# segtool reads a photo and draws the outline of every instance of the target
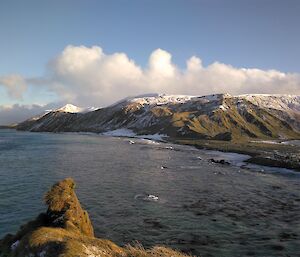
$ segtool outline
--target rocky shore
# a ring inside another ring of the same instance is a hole
[[[14,235],[9,234],[0,240],[0,257],[63,257],[122,257],[155,257],[161,256],[186,257],[186,255],[163,246],[155,246],[150,249],[145,249],[140,245],[120,247],[111,241],[106,239],[95,238],[93,227],[87,211],[83,210],[77,197],[74,190],[75,186],[73,179],[67,178],[53,185],[49,192],[47,192],[44,198],[45,202],[48,207],[46,212],[41,214],[34,220],[29,222],[21,227],[19,231]]]
[[[203,140],[185,139],[187,140],[177,139],[173,139],[172,142],[175,143],[195,146],[195,147],[199,149],[216,150],[226,152],[230,152],[244,154],[249,155],[251,158],[245,161],[246,162],[254,164],[267,166],[271,167],[284,168],[291,169],[296,171],[300,171],[300,147],[296,145],[283,144],[279,142],[266,143],[265,141],[253,141],[255,142],[247,141],[231,141]]]

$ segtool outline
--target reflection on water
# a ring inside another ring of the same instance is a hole
[[[46,209],[42,204],[42,196],[51,185],[60,179],[70,176],[76,180],[78,196],[84,207],[89,211],[97,236],[108,238],[122,245],[137,240],[147,246],[163,244],[202,256],[296,256],[300,251],[299,241],[300,237],[300,179],[296,174],[282,175],[258,172],[231,166],[212,163],[207,160],[216,154],[198,150],[187,146],[179,146],[134,139],[134,144],[125,138],[113,138],[93,135],[33,133],[0,130],[0,237],[9,232],[16,232],[19,226]]]

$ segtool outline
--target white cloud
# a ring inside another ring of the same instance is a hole
[[[189,94],[198,95],[227,92],[231,94],[256,93],[277,93],[300,94],[300,75],[285,73],[274,70],[268,70],[237,68],[222,63],[216,62],[204,67],[199,57],[193,56],[188,60],[186,69],[179,69],[172,61],[172,55],[165,50],[159,49],[153,51],[149,58],[148,66],[144,68],[139,66],[124,53],[105,54],[100,47],[94,46],[90,48],[82,46],[68,46],[60,55],[51,62],[50,69],[51,78],[50,89],[60,93],[62,97],[77,104],[86,105],[104,106],[129,95],[135,95],[152,92],[176,94]]]
[[[5,90],[6,89],[9,96],[14,99],[21,99],[23,94],[26,90],[27,88],[25,79],[21,76],[16,74],[13,74],[5,76],[0,76],[0,86],[4,86]]]
[[[107,54],[98,46],[89,47],[69,45],[65,48],[62,53],[50,62],[45,76],[41,78],[31,78],[26,81],[36,86],[43,85],[49,90],[56,93],[62,101],[66,101],[83,106],[104,106],[130,95],[136,95],[153,92],[171,94],[184,94],[201,95],[215,93],[223,93],[227,92],[231,94],[260,93],[300,94],[300,74],[294,73],[285,73],[274,70],[268,70],[237,68],[220,62],[216,62],[204,67],[201,60],[198,56],[193,56],[187,60],[186,69],[180,69],[173,63],[171,54],[164,50],[160,49],[153,51],[149,58],[148,65],[143,68],[138,65],[124,53]],[[7,89],[11,97],[20,98],[26,87],[23,77],[15,75],[0,77],[0,81]]]
[[[91,104],[101,106],[117,100],[121,97],[125,96],[129,93],[137,91],[141,92],[145,88],[141,85],[142,71],[139,67],[123,53],[115,53],[111,55],[105,55],[100,47],[93,47],[89,48],[82,46],[78,47],[68,46],[60,55],[51,62],[49,66],[50,76],[50,82],[49,87],[60,94],[65,100],[83,104]]]
[[[154,77],[161,78],[171,78],[171,79],[175,76],[176,70],[175,66],[172,64],[171,59],[172,58],[171,54],[161,49],[156,49],[158,50],[153,51],[149,59],[149,75]]]

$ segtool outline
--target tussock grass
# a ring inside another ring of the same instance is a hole
[[[106,239],[99,239],[94,237],[93,228],[89,219],[87,212],[83,210],[74,191],[75,183],[70,177],[55,184],[46,194],[44,198],[48,208],[47,212],[40,215],[34,220],[21,227],[19,232],[15,235],[8,235],[0,241],[0,257],[34,257],[38,256],[49,257],[141,257],[186,257],[189,256],[179,252],[162,246],[155,246],[150,249],[145,249],[139,244],[120,247],[111,241]],[[12,248],[12,244],[17,246]]]
[[[173,257],[192,257],[191,255],[187,255],[175,250],[162,246],[153,246],[155,247],[149,249],[145,249],[141,244],[137,243],[136,245],[132,246],[133,245],[128,245],[125,247],[126,257],[160,257],[164,256]]]

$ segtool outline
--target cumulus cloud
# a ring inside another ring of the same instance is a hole
[[[2,86],[6,89],[9,96],[14,99],[21,99],[24,92],[26,91],[27,87],[25,79],[21,76],[16,74],[11,74],[13,75],[1,76],[0,77],[0,86]]]
[[[103,50],[97,46],[90,47],[80,46],[69,46],[49,64],[50,83],[49,88],[59,94],[67,100],[84,105],[104,106],[129,95],[135,95],[152,92],[171,94],[184,94],[201,95],[215,93],[228,93],[233,94],[256,93],[265,93],[300,94],[300,74],[285,73],[274,70],[268,70],[237,68],[227,64],[216,62],[204,67],[200,58],[196,56],[193,56],[187,60],[186,68],[182,69],[178,68],[172,61],[172,55],[167,51],[160,49],[154,50],[149,57],[148,65],[143,68],[138,65],[124,53],[105,54]]]
[[[201,95],[226,92],[231,94],[262,93],[300,94],[300,74],[294,73],[285,73],[274,70],[268,70],[237,68],[227,64],[216,62],[204,67],[199,57],[193,56],[187,60],[185,68],[179,69],[172,61],[172,55],[167,51],[160,49],[154,50],[151,54],[146,67],[140,67],[124,53],[107,54],[98,46],[89,47],[69,45],[58,56],[48,63],[46,75],[40,78],[25,78],[15,75],[0,78],[0,83],[5,86],[12,97],[20,97],[26,88],[26,82],[36,86],[43,85],[50,91],[55,92],[61,100],[84,106],[104,106],[130,95],[136,95],[155,92],[156,93]]]

